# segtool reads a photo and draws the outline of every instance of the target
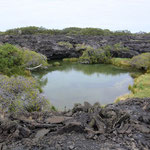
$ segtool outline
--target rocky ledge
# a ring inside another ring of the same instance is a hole
[[[84,105],[78,104],[71,110],[67,112],[46,112],[40,113],[36,112],[32,113],[23,113],[18,115],[10,114],[5,114],[5,117],[1,112],[0,123],[0,149],[3,150],[30,150],[28,149],[37,150],[41,149],[48,150],[149,150],[150,148],[150,98],[139,99],[135,98],[113,104],[108,105],[105,107],[101,107],[99,103],[94,104],[93,106],[86,102],[85,101]]]
[[[150,52],[150,35],[134,35],[114,36],[74,36],[56,35],[52,36],[50,35],[1,35],[0,38],[0,43],[8,43],[16,45],[30,49],[43,54],[46,55],[49,60],[54,59],[59,59],[73,57],[77,57],[81,56],[82,52],[81,53],[82,49],[81,47],[81,51],[77,50],[76,47],[77,44],[82,44],[93,47],[94,49],[107,45],[113,45],[117,43],[121,43],[124,47],[128,47],[129,51],[122,51],[116,52],[118,51],[112,51],[113,56],[115,57],[130,58],[141,53],[148,52]],[[66,45],[61,45],[57,44],[60,42],[69,42],[71,45],[71,47],[67,47]]]

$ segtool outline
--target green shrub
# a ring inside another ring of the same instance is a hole
[[[103,48],[95,49],[95,50],[92,48],[87,48],[83,53],[81,57],[79,58],[79,62],[84,63],[91,64],[106,63],[110,63],[111,55],[109,51],[105,50],[101,49]]]
[[[113,35],[117,36],[128,35],[134,35],[134,34],[127,30],[121,30],[119,31],[115,31],[114,30]]]
[[[14,46],[9,44],[3,44],[5,45],[0,45],[0,72],[2,72],[2,73],[10,75],[18,73],[16,74],[22,74],[24,73],[23,58],[23,52]]]
[[[70,58],[70,62],[77,62],[78,60],[78,58]]]
[[[48,66],[47,59],[45,56],[39,53],[33,52],[35,51],[27,50],[23,50],[23,62],[25,66],[25,68],[33,67],[38,66],[41,64],[43,68]]]
[[[80,59],[76,58],[64,58],[63,61],[66,62],[76,62]]]
[[[130,64],[130,59],[128,58],[112,58],[111,60],[111,64],[112,64],[119,67],[131,67]]]
[[[91,47],[84,44],[76,44],[76,50],[78,51],[82,51],[88,49],[86,48],[90,48]]]
[[[57,111],[56,107],[52,105],[51,108],[52,111]]]
[[[117,43],[113,45],[113,49],[116,51],[129,51],[129,48],[125,47],[120,43]]]
[[[141,74],[142,76],[143,72],[134,72],[130,73],[130,76],[133,78],[138,78]]]
[[[41,65],[41,67],[45,67],[48,66],[47,59],[44,55],[40,54],[30,50],[24,50],[20,48],[18,48],[10,44],[3,44],[5,45],[0,45],[0,72],[2,73],[10,76],[11,75],[17,74],[20,75],[27,75],[31,74],[27,71],[25,70],[31,67],[35,67],[39,65]]]
[[[58,62],[54,62],[53,65],[56,66],[60,66],[60,63]]]
[[[65,62],[69,62],[70,60],[70,58],[64,58],[63,61]]]
[[[128,89],[132,92],[129,94],[124,95],[118,98],[117,98],[115,102],[119,102],[120,100],[124,100],[128,98],[133,98],[133,97],[137,98],[141,98],[150,97],[150,81],[149,83],[150,79],[150,74],[148,73],[146,73],[134,79],[134,82],[133,86],[129,85]]]
[[[80,35],[105,35],[104,32],[105,34],[104,30],[96,28],[84,28],[80,31]]]
[[[66,28],[62,30],[61,31],[62,34],[71,35],[77,35],[82,29],[83,28],[73,27],[69,27],[71,28]]]
[[[24,27],[12,29],[8,30],[5,32],[0,33],[1,34],[7,35],[10,34],[10,35],[15,34],[13,35],[20,34],[24,34],[22,35],[29,34],[42,34],[59,35],[88,35],[86,36],[94,35],[92,36],[101,35],[113,35],[117,36],[124,35],[133,35],[135,34],[131,34],[131,32],[124,30],[126,31],[117,31],[113,32],[107,29],[93,28],[84,28],[72,27],[66,28],[62,30],[54,29],[47,29],[43,27],[40,27],[30,26],[28,27]]]
[[[39,85],[35,79],[31,77],[25,77],[21,76],[13,77],[15,76],[9,77],[4,75],[0,75],[0,103],[5,111],[18,111],[16,112],[25,111],[37,111],[46,110],[50,108],[50,105],[46,98],[41,94],[40,95],[39,88],[40,87]]]
[[[62,41],[57,43],[59,46],[65,46],[65,47],[70,49],[74,47],[73,46],[71,43]]]
[[[6,31],[5,34],[43,34],[41,33],[46,34],[53,34],[53,30],[49,30],[45,28],[41,27],[30,26],[28,27],[24,27],[12,29]]]
[[[143,70],[149,70],[150,68],[150,53],[144,53],[142,54],[141,54],[137,56],[135,56],[131,59],[130,64],[132,67]]]

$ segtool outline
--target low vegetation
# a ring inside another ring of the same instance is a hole
[[[5,45],[0,45],[0,72],[2,73],[10,76],[11,75],[17,74],[18,75],[27,75],[28,73],[27,69],[28,70],[32,69],[34,67],[41,65],[40,67],[46,67],[48,65],[46,57],[41,54],[35,52],[30,50],[24,50],[20,48],[18,48],[10,44],[3,44]]]
[[[79,62],[85,64],[93,64],[106,63],[110,63],[111,59],[111,55],[110,50],[111,47],[110,46],[106,46],[98,49],[94,49],[90,47],[89,47],[84,51],[82,55],[79,59]]]
[[[34,52],[34,51],[29,50],[25,49],[27,50],[23,50],[23,62],[25,66],[25,68],[33,68],[37,66],[41,65],[41,68],[44,68],[48,66],[47,60],[46,56],[43,55],[39,53]]]
[[[76,47],[77,52],[78,51],[82,51],[88,49],[86,48],[91,47],[84,44],[77,44],[75,45]]]
[[[59,66],[62,65],[58,62],[55,62],[54,61],[53,66]]]
[[[66,28],[62,30],[52,29],[48,29],[41,27],[30,26],[28,27],[24,27],[12,29],[8,30],[4,32],[0,32],[0,34],[7,35],[12,35],[23,34],[21,35],[29,34],[27,35],[32,34],[42,34],[59,35],[85,35],[89,36],[94,35],[94,36],[99,35],[131,35],[131,32],[126,30],[118,31],[116,31],[114,32],[107,29],[93,28],[82,28],[74,27]]]
[[[142,70],[150,70],[150,53],[144,53],[137,56],[135,56],[131,59],[130,63],[131,67],[136,68]]]
[[[16,47],[12,45],[8,44],[3,44],[5,45],[0,45],[0,72],[8,75],[15,74],[23,74],[25,69],[23,65],[23,51],[20,50]]]
[[[66,62],[78,62],[79,59],[77,58],[64,58],[63,61]]]
[[[111,61],[111,59],[113,56],[113,51],[126,51],[130,50],[128,48],[123,46],[121,43],[116,43],[118,44],[111,45],[107,45],[97,49],[93,49],[92,47],[86,47],[86,49],[83,53],[79,60],[80,60],[81,63],[93,64],[100,63],[111,63],[115,65],[124,65],[122,64],[126,65],[127,61],[126,59],[126,62],[124,62],[125,60],[125,58],[123,62],[122,59],[115,59],[117,60],[113,59]],[[127,66],[129,66],[128,64]]]
[[[112,64],[119,67],[131,67],[130,63],[130,59],[128,58],[112,58],[111,60],[111,64]]]
[[[59,46],[63,46],[69,49],[73,48],[73,45],[72,44],[68,42],[61,41],[57,43]]]
[[[133,86],[129,85],[129,90],[132,92],[129,94],[127,94],[120,97],[116,99],[116,103],[117,102],[121,100],[124,100],[128,98],[131,98],[136,97],[141,98],[150,97],[150,73],[146,73],[134,79],[134,82]]]
[[[18,77],[11,76],[13,77],[9,77],[5,75],[0,75],[0,103],[3,111],[13,111],[17,112],[26,111],[32,112],[30,111],[37,111],[46,110],[50,109],[50,104],[40,92],[40,87],[34,78],[30,77],[16,76]]]
[[[140,70],[146,71],[150,70],[150,53],[142,53],[142,54],[135,56],[132,58],[131,59],[127,58],[112,58],[111,61],[112,64],[120,67],[129,67]]]
[[[7,34],[7,35],[11,34],[12,35],[21,34],[25,35],[23,34],[29,34],[27,35],[32,34],[54,34],[53,30],[49,30],[45,28],[41,27],[30,26],[28,27],[24,27],[12,29],[8,30],[4,32],[3,33],[3,34]]]
[[[31,73],[30,70],[34,69],[32,68],[37,68],[37,66],[43,67],[47,67],[48,64],[45,56],[40,54],[33,51],[22,49],[17,47],[10,44],[5,44],[0,46],[0,109],[7,112],[10,111],[16,112],[27,111],[31,112],[32,111],[36,111],[49,110],[51,106],[50,105],[47,99],[42,95],[42,91],[38,82],[32,76],[31,78]]]
[[[129,48],[127,47],[125,47],[121,44],[123,43],[117,43],[112,46],[110,46],[110,49],[113,49],[115,51],[129,51]]]

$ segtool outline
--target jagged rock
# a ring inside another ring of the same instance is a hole
[[[20,46],[25,48],[30,49],[43,54],[50,60],[53,59],[59,59],[66,58],[77,57],[81,56],[82,52],[77,50],[76,47],[77,44],[84,44],[84,45],[93,47],[95,49],[99,48],[106,45],[113,45],[117,43],[121,43],[124,46],[129,48],[129,51],[114,51],[110,52],[112,53],[114,57],[123,57],[130,58],[141,53],[148,52],[150,52],[150,48],[149,50],[150,44],[150,36],[148,35],[142,35],[138,36],[134,35],[112,36],[75,36],[55,35],[51,36],[51,35],[5,35],[0,35],[0,43],[8,43]],[[72,48],[64,46],[60,46],[58,43],[63,41],[64,42],[69,42],[72,46]]]
[[[24,127],[20,127],[19,130],[21,136],[25,138],[30,137],[28,136],[32,133],[31,132],[28,128]]]
[[[34,143],[35,142],[36,142],[40,139],[44,137],[50,130],[48,129],[42,129],[40,130],[36,133],[34,140],[33,138]]]
[[[15,116],[10,114],[6,114],[5,117],[0,119],[0,149],[20,149],[24,150],[31,149],[44,149],[48,150],[63,149],[68,149],[97,150],[101,149],[116,150],[137,150],[149,150],[150,148],[150,112],[148,108],[150,102],[150,98],[146,98],[140,99],[136,98],[132,98],[115,104],[110,104],[102,108],[99,103],[92,105],[85,102],[83,106],[78,104],[78,106],[82,107],[82,112],[80,109],[76,109],[76,111],[72,112],[72,117],[69,117],[65,120],[67,112],[63,112],[55,113],[50,112],[22,114]],[[28,117],[32,118],[32,121],[29,121]],[[39,122],[39,115],[42,118]],[[49,118],[53,118],[52,120]]]
[[[64,127],[58,131],[58,134],[69,133],[73,131],[80,133],[83,133],[84,132],[84,128],[81,124],[80,122],[71,122],[69,123]]]
[[[65,121],[69,119],[71,119],[71,117],[57,116],[53,116],[51,117],[46,119],[45,121],[46,123],[55,124],[63,123]]]
[[[73,109],[72,110],[73,113],[80,111],[83,111],[84,109],[84,107],[80,104],[75,104]]]

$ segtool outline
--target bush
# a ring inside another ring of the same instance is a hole
[[[4,75],[0,75],[0,104],[4,107],[2,108],[6,110],[4,111],[18,111],[16,112],[25,111],[37,111],[46,110],[50,108],[50,104],[49,103],[42,94],[40,94],[39,90],[39,86],[35,79],[34,79],[31,77],[26,78],[22,76],[14,77],[15,76],[9,77]]]
[[[10,75],[15,74],[22,74],[24,73],[23,60],[23,52],[14,46],[9,44],[3,44],[5,45],[0,45],[0,72],[2,72],[2,73]]]
[[[91,48],[91,47],[84,44],[76,44],[76,50],[78,51],[82,51],[88,49],[86,48]]]
[[[133,86],[129,85],[128,89],[132,92],[129,94],[127,94],[117,98],[115,102],[119,102],[120,100],[124,100],[128,98],[134,98],[132,97],[139,98],[143,98],[150,97],[150,81],[149,83],[150,79],[150,75],[149,73],[145,73],[147,74],[144,74],[134,79],[134,83]]]
[[[62,41],[57,43],[59,46],[63,46],[69,49],[73,48],[73,45],[71,43]]]
[[[119,67],[130,67],[130,59],[128,58],[112,58],[111,60],[111,64],[112,64]]]
[[[71,35],[77,35],[79,33],[81,33],[79,32],[83,29],[82,28],[74,27],[69,27],[71,28],[66,28],[61,31],[62,34]]]
[[[79,58],[79,62],[88,64],[92,64],[105,63],[110,63],[111,55],[109,51],[105,50],[101,49],[103,48],[95,49],[95,50],[92,48],[87,48],[83,53],[81,57]]]
[[[66,62],[77,62],[78,60],[78,58],[64,58],[63,61]]]
[[[131,59],[130,64],[132,67],[143,70],[149,70],[150,68],[150,53],[144,53],[142,54],[141,54],[137,56],[135,56]]]
[[[47,34],[45,33],[52,33],[50,31],[42,27],[28,26],[30,27],[24,27],[12,29],[6,31],[6,34],[32,34],[43,33]]]
[[[37,66],[42,65],[41,67],[43,67],[43,68],[48,66],[47,60],[46,56],[43,55],[39,53],[33,52],[35,51],[27,50],[23,50],[23,62],[25,66],[25,68],[33,67]]]
[[[105,31],[101,29],[97,28],[83,28],[80,32],[79,34],[82,35],[105,35]],[[106,31],[106,33],[107,33],[107,32]]]
[[[63,61],[65,62],[69,62],[70,60],[70,58],[64,58]]]
[[[48,29],[41,27],[30,26],[28,27],[24,27],[12,29],[5,31],[7,32],[4,32],[0,33],[5,35],[12,34],[10,35],[15,34],[24,34],[22,35],[27,34],[42,34],[59,35],[89,35],[87,36],[94,35],[92,36],[101,35],[113,35],[117,36],[124,35],[133,35],[130,32],[125,30],[126,31],[119,31],[113,32],[107,29],[93,28],[84,28],[72,27],[66,28],[62,30],[54,29]]]
[[[53,65],[56,66],[60,66],[60,63],[58,62],[54,62]]]
[[[117,43],[113,45],[113,49],[116,51],[129,51],[129,48],[125,47],[120,43]]]
[[[10,76],[11,75],[17,74],[20,75],[27,75],[31,74],[25,70],[30,67],[34,67],[40,65],[41,63],[41,67],[46,67],[48,65],[46,57],[44,55],[37,53],[33,51],[28,50],[24,50],[20,48],[18,48],[10,44],[3,44],[5,45],[0,45],[0,72],[2,73]]]

